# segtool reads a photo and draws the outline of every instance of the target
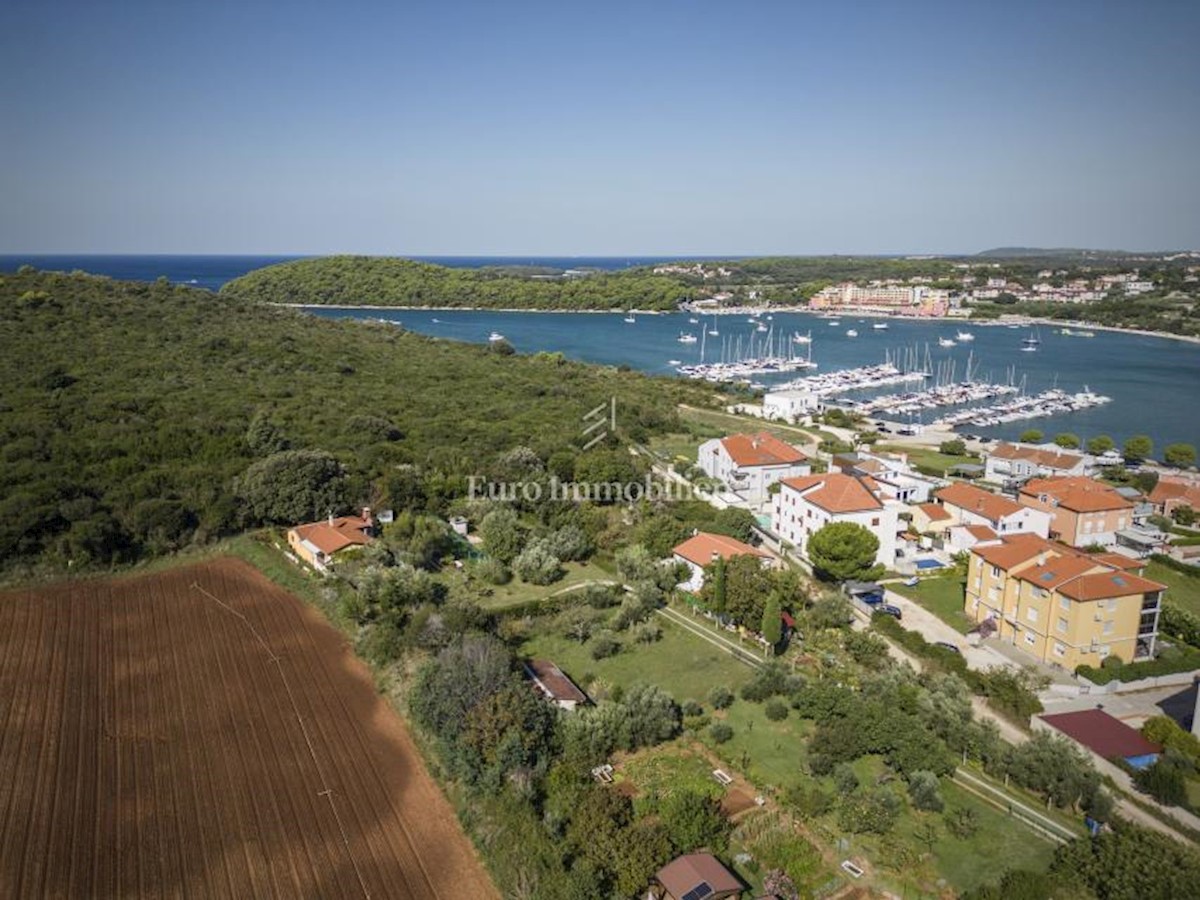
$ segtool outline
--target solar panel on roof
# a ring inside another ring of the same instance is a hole
[[[706,882],[702,882],[682,896],[681,900],[701,900],[713,892],[713,888]]]
[[[1054,577],[1054,573],[1050,572],[1044,572],[1039,576],[1039,580],[1046,581],[1051,581]]]
[[[1111,579],[1115,586],[1122,587],[1126,587],[1127,583],[1123,577],[1119,576],[1115,576]]]

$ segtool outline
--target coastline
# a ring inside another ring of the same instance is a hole
[[[833,314],[828,310],[815,311],[805,307],[790,306],[754,307],[733,307],[717,310],[678,309],[674,311],[630,309],[556,309],[444,306],[408,306],[365,304],[332,304],[270,303],[269,305],[303,310],[320,309],[389,311],[569,314],[658,316],[682,312],[715,316],[790,313],[827,317]],[[955,324],[961,327],[1005,327],[1009,325],[1081,328],[1124,334],[1167,339],[1200,345],[1200,337],[1098,324],[1083,321],[1020,317],[1009,319],[975,319],[964,317],[942,317],[936,318],[901,315],[865,310],[840,310],[837,315],[902,321],[926,324]]]

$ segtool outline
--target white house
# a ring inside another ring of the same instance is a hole
[[[984,480],[1002,484],[1011,480],[1023,480],[1034,477],[1077,476],[1091,475],[1095,467],[1093,459],[1082,454],[1065,451],[1053,445],[1047,446],[1002,442],[986,454]]]
[[[1008,498],[965,483],[957,482],[940,489],[935,494],[935,498],[949,512],[953,519],[951,531],[955,531],[954,526],[984,526],[997,536],[1019,533],[1032,533],[1044,538],[1048,537],[1051,519],[1050,513],[1022,505]],[[960,544],[970,539],[965,537],[959,538]],[[952,534],[952,543],[956,537]]]
[[[768,419],[792,422],[800,418],[819,412],[821,407],[820,397],[812,390],[795,389],[765,393],[763,403],[763,416]]]
[[[698,454],[698,466],[710,477],[719,481],[750,503],[760,503],[767,498],[769,486],[786,478],[810,474],[811,466],[805,454],[795,447],[765,432],[754,434],[737,434],[708,441],[700,446]]]
[[[885,497],[905,503],[916,504],[928,502],[932,494],[944,481],[922,475],[913,470],[904,454],[876,454],[860,451],[854,453],[838,454],[833,457],[832,466],[848,474],[871,477],[876,483]]]
[[[704,583],[704,568],[718,559],[729,560],[737,556],[748,555],[760,558],[764,566],[772,566],[774,559],[771,554],[728,536],[702,532],[698,532],[673,549],[673,559],[686,565],[689,573],[688,578],[678,586],[693,593],[700,590]]]
[[[877,537],[880,546],[875,561],[891,567],[896,557],[899,504],[883,498],[878,485],[871,478],[835,472],[785,479],[772,507],[772,531],[804,553],[811,535],[826,525],[835,522],[852,522],[868,529]]]

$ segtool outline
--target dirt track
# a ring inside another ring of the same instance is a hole
[[[304,897],[495,898],[497,894],[442,794],[425,769],[403,723],[375,693],[369,674],[321,616],[237,560],[222,560],[138,578],[70,583],[0,595],[0,897]]]

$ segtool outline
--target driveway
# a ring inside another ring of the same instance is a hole
[[[891,590],[885,589],[885,601],[900,608],[903,616],[901,623],[904,627],[920,634],[930,643],[943,642],[951,644],[960,650],[970,668],[984,670],[994,667],[1014,667],[1011,661],[988,646],[971,646],[963,635],[917,603]]]

